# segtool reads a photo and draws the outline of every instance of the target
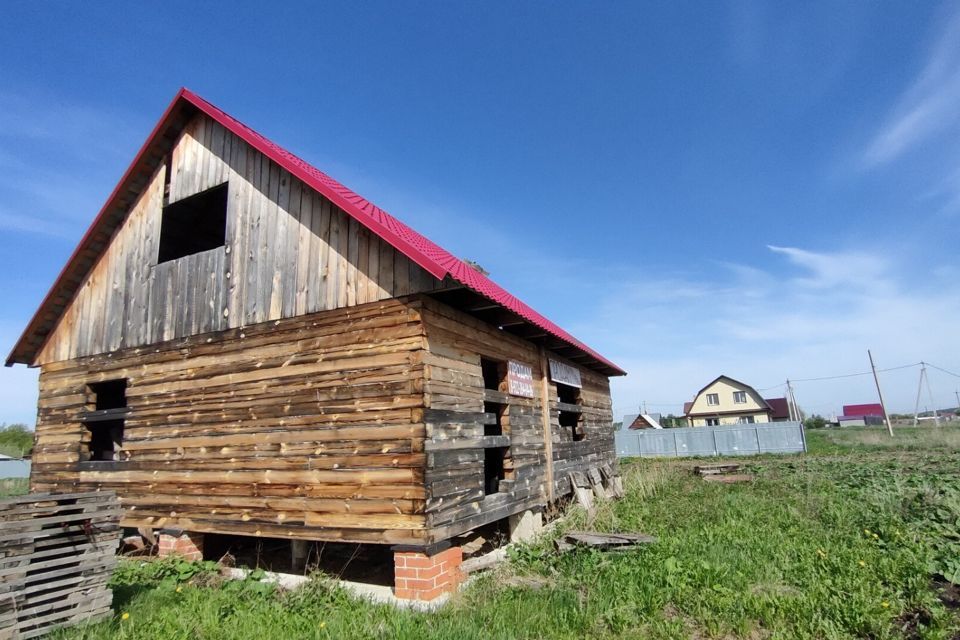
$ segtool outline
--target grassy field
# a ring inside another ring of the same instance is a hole
[[[26,478],[0,478],[0,498],[16,496],[22,495],[27,493],[29,489],[29,480]]]
[[[960,577],[960,431],[913,430],[891,446],[878,429],[810,432],[807,456],[754,458],[748,461],[754,481],[741,484],[708,483],[691,474],[692,461],[637,461],[623,466],[629,496],[615,503],[602,505],[590,523],[582,512],[574,513],[564,527],[647,532],[660,538],[656,544],[620,555],[586,551],[558,555],[549,540],[514,550],[510,563],[496,573],[478,578],[437,614],[422,614],[356,601],[322,578],[297,591],[282,594],[255,580],[222,584],[209,567],[169,561],[144,567],[125,562],[114,576],[116,616],[112,620],[62,632],[60,638],[452,638],[937,638],[960,639],[957,593],[941,576]]]

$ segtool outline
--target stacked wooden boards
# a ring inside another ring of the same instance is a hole
[[[554,495],[570,492],[568,473],[615,463],[607,379],[584,370],[580,406],[585,439],[573,442],[571,429],[559,427],[556,388],[547,380],[547,396],[524,398],[484,388],[480,358],[531,362],[534,379],[543,382],[541,359],[558,357],[422,294],[176,340],[165,343],[43,365],[41,370],[39,412],[32,484],[36,491],[71,491],[87,488],[116,490],[125,509],[124,525],[275,537],[425,545],[546,503]],[[90,383],[126,379],[129,412],[118,462],[88,462],[84,453],[90,434],[79,418],[90,403]],[[484,402],[504,405],[503,434],[492,441],[508,452],[499,492],[484,492],[484,426],[491,421]]]
[[[208,117],[199,115],[190,121],[174,146],[168,167],[161,164],[59,321],[34,364],[70,360],[78,357],[168,341],[179,338],[377,301],[440,288],[441,283],[337,207]],[[157,264],[164,192],[171,204],[224,183],[229,184],[224,246]]]
[[[44,634],[55,628],[109,614],[112,594],[106,583],[115,564],[120,535],[120,508],[115,496],[107,491],[60,495],[36,494],[0,500],[0,638],[33,638]]]

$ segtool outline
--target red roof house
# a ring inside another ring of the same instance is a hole
[[[428,601],[457,586],[462,553],[455,540],[464,533],[517,516],[531,526],[548,506],[574,491],[577,477],[601,478],[608,486],[617,474],[609,380],[624,371],[482,273],[340,183],[186,89],[175,96],[58,276],[6,361],[40,367],[40,395],[30,490],[57,493],[97,490],[115,491],[124,507],[122,526],[158,530],[161,551],[187,549],[192,557],[213,557],[223,538],[289,540],[295,556],[303,543],[389,544],[394,552],[396,596]],[[431,573],[429,582],[410,576],[411,566]]]

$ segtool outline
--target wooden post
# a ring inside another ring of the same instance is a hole
[[[542,419],[546,464],[547,494],[548,502],[554,502],[554,484],[552,450],[552,434],[550,416],[549,393],[549,367],[545,348],[541,344],[539,348],[541,372],[542,378],[541,383]]]
[[[878,395],[889,435],[893,438],[892,424],[889,419],[883,398],[871,352],[868,348],[868,354],[875,383],[878,393]]]
[[[303,574],[306,567],[309,549],[309,541],[295,539],[291,541],[291,560],[292,572],[296,574]]]

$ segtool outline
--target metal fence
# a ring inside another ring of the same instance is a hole
[[[28,478],[30,475],[31,462],[27,460],[15,459],[6,459],[0,458],[0,479],[5,478]]]
[[[776,422],[774,423],[740,424],[709,427],[696,427],[663,429],[623,430],[614,433],[618,457],[670,457],[755,455],[761,453],[800,453],[806,451],[805,432],[800,422]]]

